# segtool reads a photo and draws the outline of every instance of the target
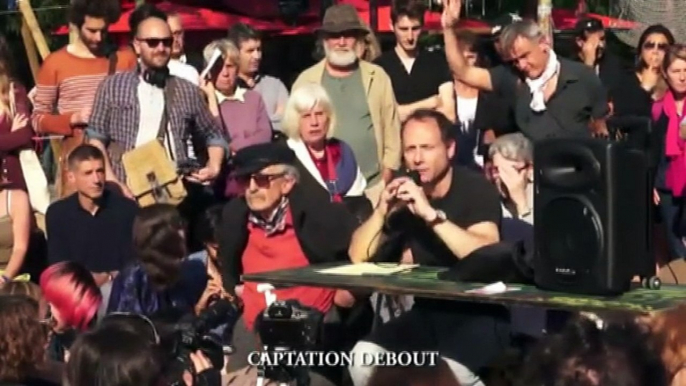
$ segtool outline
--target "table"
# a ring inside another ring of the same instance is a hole
[[[284,286],[303,285],[346,289],[375,291],[387,294],[404,294],[422,297],[507,305],[524,305],[552,309],[575,311],[621,311],[646,314],[657,311],[665,311],[686,303],[686,286],[664,285],[658,290],[643,289],[638,287],[620,296],[614,297],[602,297],[561,293],[540,290],[534,286],[514,284],[509,286],[521,288],[519,290],[495,295],[483,295],[465,292],[485,285],[474,283],[461,283],[438,279],[437,275],[448,268],[426,267],[418,267],[408,272],[387,276],[352,276],[334,275],[318,273],[320,269],[334,267],[341,264],[336,263],[310,266],[302,268],[272,271],[254,274],[243,275],[243,281],[269,283],[275,286]]]

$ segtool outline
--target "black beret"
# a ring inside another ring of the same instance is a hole
[[[234,168],[233,175],[240,176],[251,175],[269,166],[279,164],[284,164],[293,165],[296,159],[295,153],[285,144],[276,142],[268,142],[270,143],[257,144],[243,148],[234,154],[233,163]]]

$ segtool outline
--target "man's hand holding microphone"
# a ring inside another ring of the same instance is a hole
[[[438,217],[437,210],[432,207],[422,187],[413,181],[410,177],[402,176],[394,179],[386,186],[381,195],[376,210],[379,214],[385,217],[403,207],[407,207],[411,213],[427,222],[432,222]]]

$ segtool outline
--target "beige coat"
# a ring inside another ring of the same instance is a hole
[[[383,168],[395,170],[399,168],[401,159],[400,123],[397,109],[397,105],[389,76],[380,66],[364,61],[360,61],[360,69],[365,88],[372,122],[375,134],[379,161]],[[302,72],[293,85],[292,91],[307,83],[315,83],[320,84],[325,70],[325,61],[323,60]]]

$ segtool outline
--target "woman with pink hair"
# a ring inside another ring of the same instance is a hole
[[[96,319],[98,309],[102,301],[102,295],[91,273],[78,263],[66,261],[51,265],[41,274],[40,285],[43,295],[49,306],[49,312],[48,319],[52,332],[50,343],[50,352],[53,359],[60,361],[64,360],[64,354],[75,338],[77,333],[88,329]]]

